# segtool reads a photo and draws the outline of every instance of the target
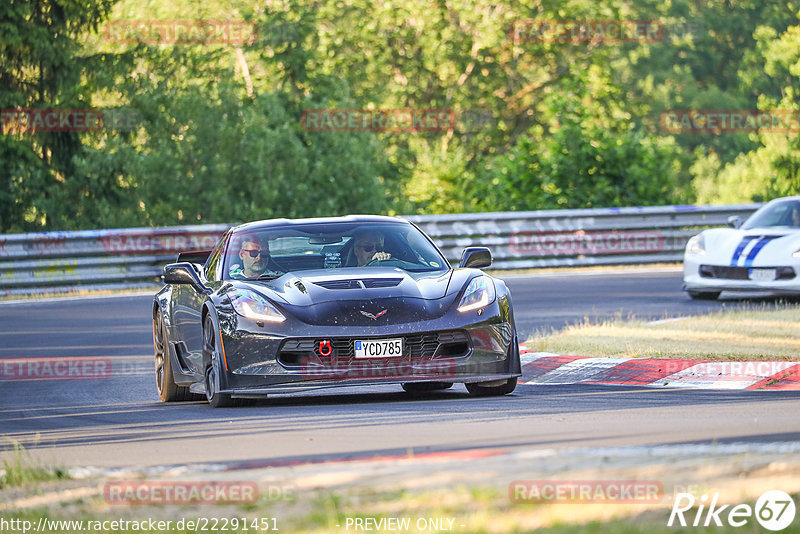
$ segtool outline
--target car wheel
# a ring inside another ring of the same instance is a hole
[[[700,291],[688,290],[687,292],[691,299],[696,300],[716,300],[722,292],[718,291]]]
[[[199,400],[203,397],[190,392],[188,387],[179,386],[174,382],[174,378],[168,344],[165,333],[165,329],[162,316],[158,312],[153,319],[153,331],[155,372],[157,389],[160,400],[164,402]]]
[[[215,408],[231,406],[234,404],[230,394],[220,393],[220,380],[222,369],[219,356],[216,347],[216,334],[213,322],[210,316],[206,316],[204,323],[203,334],[203,339],[204,361],[209,361],[205,371],[205,386],[206,398],[209,404]]]
[[[467,383],[465,384],[468,391],[472,396],[499,396],[509,394],[515,390],[517,383],[517,378],[515,377],[504,381],[503,380],[499,381],[476,383]]]
[[[410,383],[403,383],[402,387],[406,392],[414,394],[423,393],[448,389],[453,386],[453,382],[412,382]]]

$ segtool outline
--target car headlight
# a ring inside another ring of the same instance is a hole
[[[800,258],[800,249],[796,251],[791,255],[796,258]]]
[[[470,281],[457,309],[460,312],[464,312],[483,308],[495,300],[495,290],[494,283],[486,276],[478,276]]]
[[[686,248],[687,253],[691,254],[700,255],[705,255],[706,251],[704,237],[701,233],[697,235],[692,237],[688,242]]]
[[[282,322],[286,319],[266,298],[252,291],[241,289],[229,294],[230,299],[236,312],[240,315],[254,320],[274,322]]]

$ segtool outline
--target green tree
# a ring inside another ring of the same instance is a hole
[[[159,76],[140,75],[111,79],[96,78],[97,87],[113,86],[118,99],[140,115],[144,121],[130,135],[107,131],[94,134],[92,145],[101,148],[82,160],[81,173],[91,176],[99,170],[113,174],[131,193],[125,205],[115,211],[107,208],[105,225],[154,225],[242,221],[267,218],[337,215],[349,212],[383,213],[388,209],[384,181],[394,173],[373,133],[316,133],[303,130],[301,120],[302,109],[335,105],[353,108],[353,103],[339,96],[348,93],[343,81],[315,74],[308,78],[304,48],[297,46],[287,53],[251,61],[253,93],[237,70],[242,57],[222,48],[209,50],[139,45],[135,50],[136,61]],[[259,76],[270,70],[285,76],[275,89],[267,90]]]
[[[598,3],[587,0],[456,0],[447,2],[342,0],[276,0],[257,7],[245,0],[173,0],[92,0],[79,4],[67,0],[11,1],[0,7],[0,98],[4,107],[125,107],[142,118],[133,130],[84,133],[7,135],[1,137],[0,231],[217,222],[279,216],[304,216],[353,212],[422,213],[666,203],[766,197],[796,190],[797,148],[793,135],[702,134],[670,135],[659,128],[659,115],[667,109],[781,107],[795,110],[797,0],[777,4],[746,0],[699,4],[688,0]],[[105,19],[243,20],[258,24],[259,40],[251,45],[133,45],[107,42],[97,26]],[[445,108],[455,112],[456,124],[442,133],[305,132],[299,120],[305,108]],[[508,34],[512,22],[522,19],[648,19],[663,23],[668,34],[655,42],[515,42]]]
[[[96,28],[109,12],[115,0],[88,0],[79,3],[71,0],[11,0],[0,5],[0,109],[23,108],[88,108],[86,95],[81,86],[81,79],[87,60],[82,56],[78,39],[82,33]],[[62,226],[75,217],[77,207],[96,198],[97,193],[92,184],[75,177],[73,161],[84,150],[76,132],[11,133],[5,130],[0,139],[0,158],[4,163],[0,168],[0,229],[7,231],[39,228],[43,226]]]
[[[704,203],[722,203],[770,200],[774,197],[800,194],[800,108],[797,97],[800,92],[800,25],[794,25],[779,33],[769,26],[760,27],[755,33],[763,63],[764,77],[769,79],[761,85],[777,85],[781,88],[779,96],[761,95],[757,107],[763,111],[793,112],[793,118],[785,117],[785,131],[761,131],[749,135],[758,148],[739,154],[733,162],[722,165],[714,153],[701,156],[693,169],[698,201]]]
[[[649,205],[685,201],[688,183],[680,183],[682,154],[671,140],[658,138],[628,120],[623,110],[615,107],[614,89],[611,85],[599,89],[586,83],[589,76],[579,76],[574,80],[565,81],[545,102],[551,122],[547,127],[534,127],[506,153],[496,158],[479,173],[470,189],[473,200],[472,208],[478,210],[524,210]]]

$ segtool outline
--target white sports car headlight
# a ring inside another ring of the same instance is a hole
[[[230,299],[236,312],[240,315],[254,320],[274,322],[283,322],[285,318],[266,298],[250,290],[241,289],[229,294]]]
[[[495,288],[493,282],[486,276],[478,276],[470,281],[458,307],[458,312],[464,312],[483,308],[495,300]]]
[[[800,250],[797,250],[791,255],[796,258],[800,258]]]
[[[692,237],[688,242],[686,248],[686,252],[690,254],[701,255],[705,255],[706,251],[704,237],[701,233],[697,235]]]

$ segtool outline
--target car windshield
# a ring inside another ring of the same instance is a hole
[[[446,260],[426,237],[412,225],[404,222],[390,223],[348,223],[316,223],[259,229],[246,227],[234,232],[230,237],[226,253],[224,272],[225,279],[272,279],[289,272],[322,269],[394,267],[411,272],[429,272],[447,270],[449,266]]]
[[[800,200],[791,199],[793,200],[784,200],[767,204],[754,213],[745,223],[741,228],[745,229],[782,227],[793,228],[800,228]]]

